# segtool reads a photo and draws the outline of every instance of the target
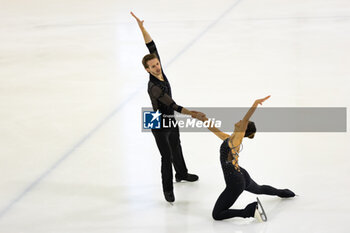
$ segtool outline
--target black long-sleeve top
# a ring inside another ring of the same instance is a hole
[[[183,107],[176,104],[172,97],[170,84],[168,80],[163,71],[163,67],[161,66],[162,73],[164,80],[165,81],[161,81],[151,74],[150,73],[150,78],[148,84],[148,93],[150,97],[152,104],[154,112],[155,111],[159,110],[162,114],[173,115],[175,110],[176,111],[181,113],[181,111]],[[153,40],[145,45],[147,46],[147,47],[150,53],[156,54],[159,60],[159,61],[161,65],[160,57],[157,50],[156,46]]]

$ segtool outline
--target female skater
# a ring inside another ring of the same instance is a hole
[[[207,128],[224,141],[222,142],[220,149],[220,160],[224,175],[226,187],[217,200],[213,210],[212,215],[215,220],[221,220],[236,217],[244,217],[242,218],[254,217],[258,219],[258,221],[266,221],[266,216],[260,204],[259,206],[257,201],[249,204],[243,209],[230,209],[240,195],[244,190],[256,194],[276,195],[282,198],[295,197],[294,193],[288,189],[279,189],[266,185],[259,185],[252,180],[246,170],[238,165],[238,159],[243,137],[254,138],[255,133],[256,131],[255,124],[249,120],[259,104],[261,104],[271,96],[264,97],[266,98],[256,100],[242,120],[235,124],[234,132],[230,135],[227,134],[214,127]],[[203,122],[209,119],[202,115],[197,118]]]

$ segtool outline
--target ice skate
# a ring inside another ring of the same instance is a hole
[[[257,197],[257,202],[258,204],[254,214],[254,218],[258,219],[256,220],[260,222],[265,222],[267,221],[267,217],[265,212],[259,199]]]

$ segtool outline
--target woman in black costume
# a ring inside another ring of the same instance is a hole
[[[244,209],[230,209],[242,192],[245,190],[252,193],[257,194],[275,195],[284,198],[295,197],[294,193],[288,189],[279,189],[266,185],[259,185],[251,179],[247,171],[238,165],[238,159],[242,141],[244,137],[254,138],[256,130],[254,122],[249,121],[250,118],[259,104],[261,104],[271,96],[264,97],[266,98],[256,100],[253,105],[241,121],[237,122],[235,125],[234,132],[230,135],[227,134],[214,127],[209,127],[209,129],[221,139],[223,140],[220,149],[220,160],[226,184],[226,187],[217,200],[213,210],[212,215],[215,220],[221,220],[236,217],[244,217],[242,218],[254,217],[261,221],[266,221],[266,215],[258,207],[258,202],[249,203]],[[197,118],[202,121],[206,121],[209,119],[204,116],[201,116]]]

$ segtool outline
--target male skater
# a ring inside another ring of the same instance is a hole
[[[204,116],[204,114],[197,112],[193,112],[183,107],[176,104],[172,98],[170,83],[164,73],[161,64],[159,55],[155,44],[143,25],[143,19],[142,21],[131,12],[131,14],[136,20],[142,33],[145,42],[150,54],[144,56],[142,62],[145,69],[150,75],[148,86],[148,91],[154,111],[159,110],[163,115],[172,116],[174,115],[174,111],[194,117]],[[198,180],[198,176],[193,174],[189,174],[183,157],[182,150],[180,142],[178,125],[174,127],[172,123],[170,128],[151,129],[154,136],[161,155],[161,168],[163,191],[166,201],[171,202],[175,201],[173,190],[173,183],[172,164],[173,164],[176,172],[175,177],[177,182],[183,180],[193,182]],[[170,117],[171,123],[176,121],[174,117]]]

